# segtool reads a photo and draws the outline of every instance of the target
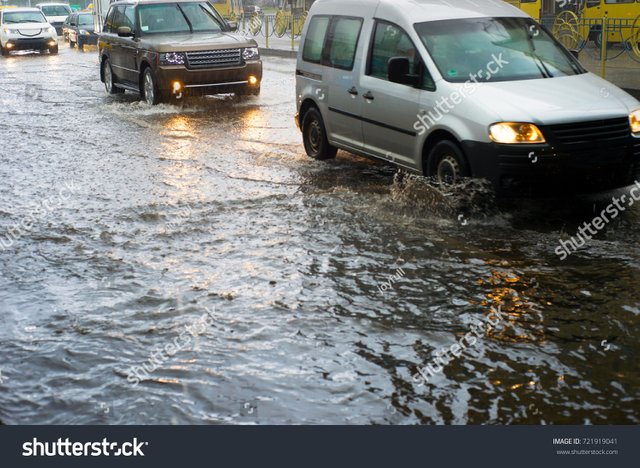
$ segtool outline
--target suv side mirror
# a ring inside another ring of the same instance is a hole
[[[130,27],[124,26],[122,26],[117,29],[117,35],[120,37],[132,37],[133,33]]]
[[[404,57],[394,57],[389,60],[388,65],[388,78],[390,82],[413,86],[417,86],[421,78],[417,75],[410,74],[410,62],[408,58]]]
[[[234,22],[227,22],[227,31],[230,32],[237,32],[239,28],[239,24],[237,22],[233,21]]]

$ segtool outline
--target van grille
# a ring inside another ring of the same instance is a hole
[[[195,69],[235,66],[241,65],[241,49],[224,49],[222,50],[196,52],[186,52],[188,67]]]
[[[594,144],[600,142],[609,142],[613,140],[621,140],[630,138],[630,125],[628,117],[620,118],[558,125],[554,125],[549,127],[556,143],[562,145]]]

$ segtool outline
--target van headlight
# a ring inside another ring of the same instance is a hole
[[[53,27],[49,27],[47,31],[52,35],[55,36],[57,36],[57,32],[55,28]]]
[[[171,53],[160,53],[160,65],[184,65],[186,60],[185,54],[183,53],[169,52]]]
[[[501,122],[503,123],[497,123],[489,127],[490,137],[494,142],[504,144],[537,144],[546,143],[546,140],[540,130],[535,124],[528,123]]]
[[[633,135],[639,137],[640,137],[640,109],[631,113],[629,117],[630,121],[631,129]]]
[[[252,47],[250,48],[244,48],[242,56],[245,61],[259,60],[258,59],[260,58],[259,49],[256,47]]]
[[[87,31],[82,29],[80,31],[79,29],[79,34],[85,36],[87,36],[91,34]]]
[[[15,34],[17,33],[17,29],[16,29],[5,27],[3,29],[6,34]]]

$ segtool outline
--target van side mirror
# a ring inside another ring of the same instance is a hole
[[[227,31],[230,32],[237,32],[239,28],[239,24],[237,22],[233,21],[231,22],[227,22]]]
[[[130,27],[124,26],[122,26],[117,29],[117,35],[120,37],[132,37],[133,33]]]
[[[410,74],[410,60],[405,57],[394,57],[389,60],[388,65],[388,78],[390,82],[413,86],[417,86],[421,78],[417,75]]]

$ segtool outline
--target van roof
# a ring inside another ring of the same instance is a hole
[[[322,13],[356,15],[364,9],[372,12],[377,9],[392,10],[398,15],[403,17],[408,23],[464,18],[495,17],[529,17],[523,11],[501,0],[317,0],[313,7],[315,13]]]

